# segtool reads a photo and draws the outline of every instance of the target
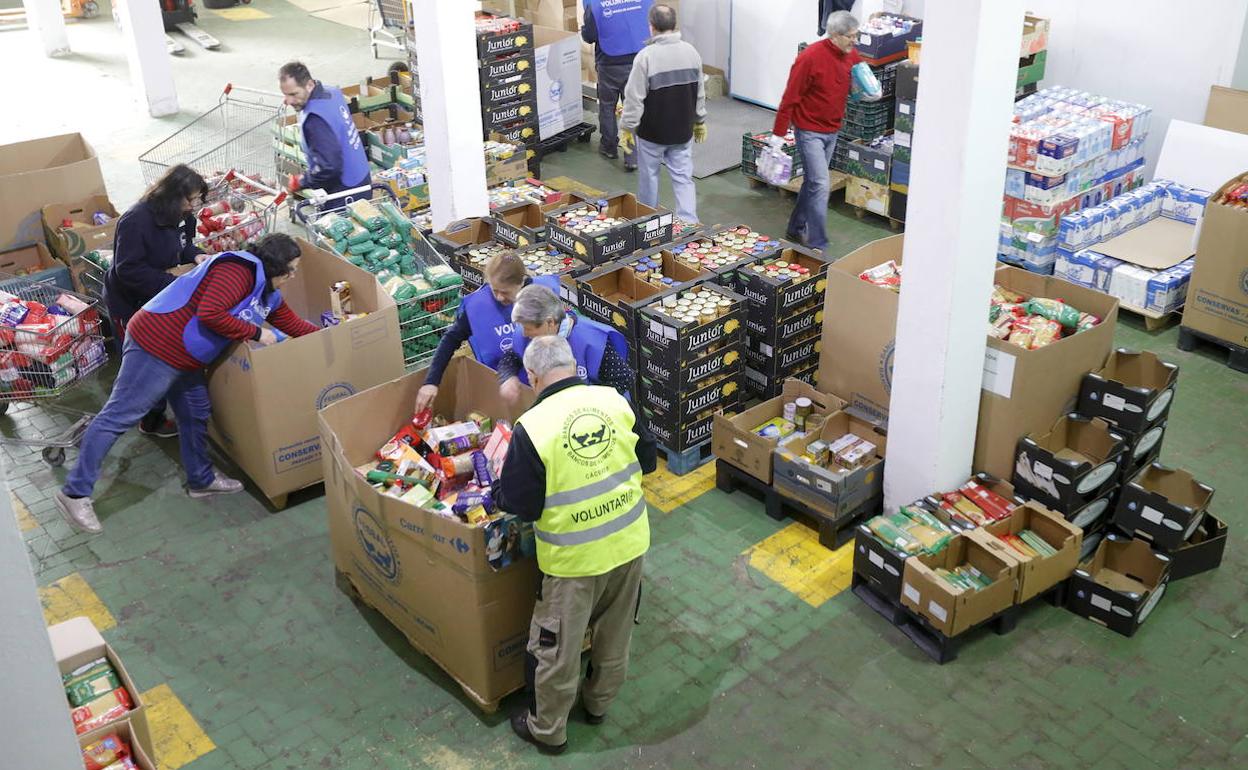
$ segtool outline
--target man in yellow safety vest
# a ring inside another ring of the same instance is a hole
[[[566,729],[568,716],[576,699],[582,644],[587,628],[593,629],[590,663],[581,697],[589,724],[599,724],[626,677],[630,641],[639,603],[643,556],[649,546],[649,527],[641,476],[656,469],[655,441],[628,401],[613,388],[587,385],[577,375],[577,363],[568,342],[556,334],[531,340],[522,362],[539,396],[535,404],[517,420],[499,481],[496,501],[501,509],[533,523],[541,579],[527,647],[526,682],[530,700],[527,709],[511,716],[512,730],[546,754],[560,754],[567,748]]]

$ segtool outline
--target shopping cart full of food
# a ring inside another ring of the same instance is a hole
[[[372,185],[372,200],[359,197],[371,187],[355,188],[331,195],[318,195],[293,205],[292,214],[306,229],[310,241],[374,275],[397,305],[405,366],[410,370],[418,369],[430,361],[445,330],[453,323],[460,304],[463,282],[399,207],[393,193],[387,186]]]
[[[96,300],[51,284],[0,272],[0,413],[13,417],[30,409],[58,413],[63,419],[53,421],[62,427],[45,432],[37,426],[47,421],[26,420],[12,434],[0,436],[0,444],[42,449],[42,459],[53,467],[63,464],[66,450],[76,446],[95,414],[57,404],[62,398],[107,364],[108,355],[101,332],[101,321]]]

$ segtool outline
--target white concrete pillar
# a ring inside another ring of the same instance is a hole
[[[965,0],[955,3],[932,3],[927,6],[911,174],[886,463],[885,506],[889,511],[931,492],[952,488],[969,478],[976,431],[999,222],[1024,10],[1022,0]]]
[[[483,131],[473,6],[460,0],[411,0],[412,18],[417,20],[415,30],[418,70],[434,230],[441,230],[449,223],[463,218],[488,215],[489,211],[482,141]]]
[[[56,667],[28,554],[13,511],[8,484],[4,479],[6,462],[0,461],[0,614],[4,615],[0,627],[0,691],[0,724],[4,725],[6,756],[21,759],[21,766],[53,770],[81,770],[83,763],[73,729],[59,673]]]
[[[68,55],[71,51],[66,30],[66,25],[59,0],[23,0],[28,29],[38,35],[46,56],[53,57]]]
[[[118,7],[123,43],[125,47],[132,84],[139,100],[154,118],[178,113],[179,107],[170,58],[165,41],[165,34],[160,4],[151,0],[120,0]]]

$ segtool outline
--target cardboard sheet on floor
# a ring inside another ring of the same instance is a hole
[[[1155,172],[1155,178],[1172,180],[1204,190],[1217,190],[1226,180],[1228,174],[1248,169],[1248,135],[1173,119],[1166,134]]]
[[[1130,263],[1155,270],[1163,270],[1173,266],[1192,256],[1195,252],[1196,226],[1164,217],[1159,217],[1093,247],[1095,252]]]

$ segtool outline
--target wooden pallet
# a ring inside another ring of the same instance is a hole
[[[1195,349],[1199,340],[1221,348],[1225,351],[1227,358],[1227,366],[1235,371],[1248,373],[1248,349],[1231,342],[1214,337],[1186,326],[1180,326],[1177,346],[1180,350],[1191,351]]]
[[[882,215],[872,211],[847,203],[854,211],[855,216],[861,221],[868,215],[886,220],[893,231],[902,231],[904,228],[904,221],[895,219],[886,215]]]
[[[659,452],[666,460],[668,471],[674,475],[685,475],[695,470],[715,458],[711,448],[711,441],[709,440],[680,452],[661,446],[657,447]]]
[[[774,190],[784,198],[795,198],[800,191],[804,178],[803,176],[795,177],[788,182],[777,186],[752,175],[743,173],[751,188],[756,189],[768,188]],[[843,189],[847,184],[848,176],[840,172],[830,170],[829,187],[829,192]]]
[[[1168,327],[1178,320],[1181,314],[1181,308],[1167,313],[1160,313],[1124,303],[1120,299],[1119,308],[1139,317],[1148,332],[1154,332]]]

